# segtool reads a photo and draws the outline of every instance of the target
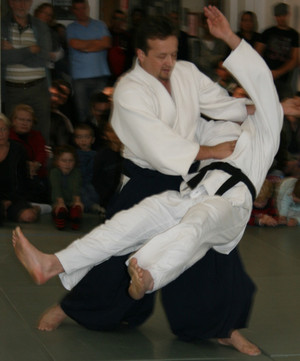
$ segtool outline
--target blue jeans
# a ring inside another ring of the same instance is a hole
[[[97,204],[99,204],[99,196],[95,189],[93,185],[89,183],[90,184],[85,184],[81,189],[81,200],[84,206],[85,213],[86,212],[90,212],[91,210],[92,205]]]
[[[77,79],[73,79],[74,98],[77,110],[78,118],[78,122],[85,122],[89,115],[90,111],[90,99],[93,94],[97,92],[101,92],[107,84],[109,78],[107,75],[102,77],[90,78]]]

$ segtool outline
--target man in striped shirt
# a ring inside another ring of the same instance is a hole
[[[1,58],[2,68],[2,76],[3,82],[2,101],[4,101],[6,115],[9,117],[13,109],[17,104],[24,103],[32,106],[37,116],[38,123],[37,128],[42,132],[47,144],[49,138],[50,116],[50,98],[48,89],[47,70],[47,62],[49,58],[51,47],[51,40],[49,30],[46,24],[31,16],[29,12],[32,4],[32,0],[8,0],[10,11],[2,20]]]

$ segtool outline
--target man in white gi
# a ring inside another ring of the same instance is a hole
[[[242,236],[251,212],[253,200],[261,187],[278,147],[283,114],[273,82],[271,74],[264,62],[251,47],[232,32],[226,18],[214,7],[204,8],[213,35],[227,42],[233,51],[223,64],[240,82],[255,104],[256,112],[245,120],[241,126],[230,122],[212,122],[204,123],[200,136],[202,144],[212,146],[226,140],[237,141],[234,152],[221,162],[201,162],[201,170],[211,163],[215,166],[208,169],[207,173],[201,174],[202,180],[183,182],[181,192],[169,191],[146,199],[128,211],[120,212],[109,221],[98,227],[81,239],[74,242],[64,250],[52,255],[43,254],[31,245],[18,228],[13,232],[13,243],[17,256],[38,284],[42,284],[52,277],[59,274],[65,287],[71,289],[92,266],[115,255],[136,251],[130,263],[132,282],[128,292],[136,299],[143,297],[144,293],[153,291],[162,287],[173,280],[202,257],[212,247],[219,252],[227,254],[236,246]],[[286,112],[290,112],[291,101],[283,104]],[[252,347],[250,354],[258,354],[259,350]]]

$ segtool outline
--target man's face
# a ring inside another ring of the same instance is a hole
[[[91,109],[91,112],[95,119],[100,123],[101,121],[101,116],[106,113],[110,108],[110,103],[108,103],[102,102],[104,103],[98,102],[93,105]]]
[[[12,11],[14,16],[18,18],[26,18],[29,12],[32,5],[32,1],[34,0],[9,0],[9,5]]]
[[[285,14],[287,15],[283,15],[277,16],[275,17],[277,24],[279,28],[286,28],[288,26],[289,22],[289,14]]]
[[[88,20],[89,16],[89,8],[87,3],[76,3],[74,4],[73,5],[72,10],[78,22],[84,22]]]
[[[16,114],[12,121],[12,124],[14,129],[17,134],[27,134],[31,131],[34,122],[31,113],[28,112],[24,110],[18,110]]]
[[[157,79],[161,81],[166,81],[170,79],[172,71],[175,65],[177,57],[178,43],[178,39],[174,36],[170,36],[164,40],[158,39],[148,39],[148,45],[149,49],[146,55],[141,49],[138,49],[137,54],[141,67],[146,71]]]
[[[113,16],[111,24],[111,28],[112,28],[114,32],[119,33],[123,31],[124,31],[126,24],[126,18],[125,14],[119,13],[115,13]]]

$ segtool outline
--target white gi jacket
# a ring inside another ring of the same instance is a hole
[[[142,168],[153,169],[168,175],[186,175],[198,152],[200,143],[197,135],[201,130],[201,124],[206,122],[199,117],[201,112],[212,119],[223,119],[242,122],[246,117],[245,100],[228,97],[228,92],[219,86],[202,73],[191,63],[183,61],[178,61],[173,69],[170,81],[171,80],[172,98],[161,82],[141,68],[137,60],[133,70],[126,74],[119,82],[114,93],[114,107],[111,121],[113,127],[124,146],[124,157],[129,159]]]
[[[143,268],[149,270],[154,280],[154,290],[162,287],[176,278],[201,258],[212,247],[220,253],[229,253],[237,244],[243,235],[252,207],[252,199],[249,191],[243,183],[239,183],[225,193],[222,197],[214,195],[216,190],[230,176],[219,169],[208,172],[197,188],[190,192],[183,181],[182,192],[170,191],[147,198],[129,210],[118,213],[109,221],[98,227],[81,239],[74,242],[66,249],[56,254],[65,270],[60,279],[66,288],[72,288],[87,272],[91,267],[115,255],[125,254],[134,251],[139,265]],[[279,137],[283,119],[283,113],[270,71],[263,60],[243,39],[238,47],[234,50],[224,63],[245,89],[256,106],[255,114],[247,117],[242,126],[228,122],[207,122],[202,128],[199,136],[203,144],[213,144],[232,139],[238,139],[234,152],[225,161],[242,170],[252,182],[258,193],[279,146]]]

